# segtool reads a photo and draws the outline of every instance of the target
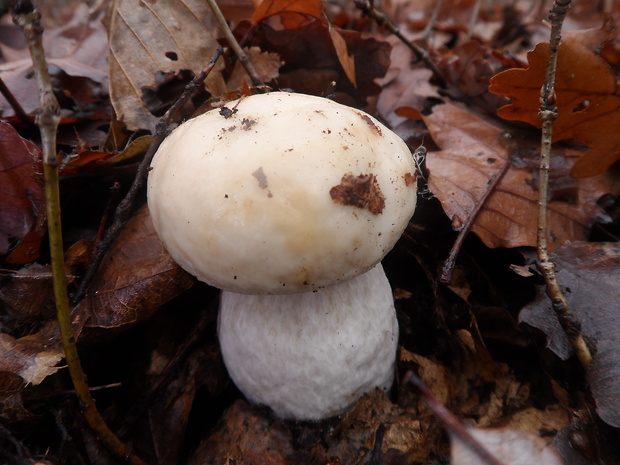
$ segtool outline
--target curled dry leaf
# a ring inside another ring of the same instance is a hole
[[[464,224],[477,204],[484,200],[489,185],[499,176],[504,175],[484,202],[481,210],[474,222],[472,230],[489,247],[536,246],[538,188],[537,184],[537,164],[527,160],[536,156],[538,140],[530,144],[515,131],[511,133],[502,124],[487,120],[453,104],[447,104],[434,107],[432,114],[423,118],[434,140],[443,149],[438,152],[429,152],[426,163],[430,173],[428,186],[441,202],[444,210],[455,224]],[[552,171],[552,195],[548,213],[548,234],[549,248],[553,250],[566,242],[585,239],[591,222],[602,213],[596,202],[601,196],[614,190],[612,178],[605,174],[590,179],[572,180],[567,174],[571,163],[562,157],[556,157],[565,167],[555,165]]]
[[[69,98],[76,102],[82,111],[87,110],[85,105],[101,99],[106,95],[107,81],[107,68],[106,55],[107,41],[106,32],[101,21],[101,14],[94,14],[84,3],[76,8],[70,21],[60,27],[44,30],[43,43],[54,88],[62,89],[63,100]],[[36,80],[32,78],[32,60],[25,44],[20,48],[15,49],[11,47],[9,44],[0,44],[1,55],[7,61],[0,66],[0,76],[16,99],[28,115],[32,115],[40,107]],[[14,111],[8,102],[0,94],[0,113],[5,118],[14,117]]]
[[[44,195],[36,162],[41,159],[40,149],[32,143],[22,138],[13,127],[5,123],[0,123],[0,255],[4,255],[9,251],[12,240],[23,241],[13,253],[11,261],[25,263],[38,258],[40,242],[45,231],[45,218]]]
[[[620,427],[620,354],[618,350],[620,343],[620,328],[618,286],[620,279],[620,246],[615,243],[577,243],[567,245],[557,250],[552,259],[557,267],[557,278],[563,287],[570,307],[581,327],[583,335],[593,351],[593,358],[587,373],[591,390],[595,400],[599,416],[607,423],[615,427]],[[573,352],[570,345],[550,307],[549,300],[542,288],[537,299],[521,311],[520,320],[547,333],[549,348],[564,360]]]
[[[558,113],[553,132],[553,141],[575,139],[587,145],[588,149],[572,168],[571,175],[578,177],[594,176],[603,172],[616,161],[620,160],[620,133],[617,129],[620,125],[620,96],[617,92],[615,75],[605,60],[581,43],[578,37],[564,37],[559,47],[555,89],[555,99]],[[511,69],[494,76],[489,87],[490,92],[512,98],[512,104],[503,107],[498,110],[498,115],[506,119],[522,121],[540,127],[541,123],[538,118],[540,90],[545,80],[546,68],[549,51],[549,43],[540,43],[528,56],[529,67],[525,69]]]
[[[161,0],[154,2],[139,0],[117,0],[111,16],[109,32],[110,37],[109,56],[110,97],[118,118],[123,121],[130,130],[147,129],[154,131],[158,118],[149,112],[142,99],[144,87],[156,87],[156,74],[161,73],[177,73],[183,70],[190,70],[196,73],[204,68],[210,60],[217,45],[211,33],[215,30],[211,12],[206,2],[199,0]],[[208,89],[219,95],[223,87],[220,74],[214,70],[209,76],[205,83]]]
[[[48,376],[59,370],[57,365],[63,357],[63,352],[58,339],[57,325],[53,322],[46,325],[42,330],[35,334],[17,338],[4,333],[0,333],[0,372],[12,373],[20,376],[26,384],[39,384]]]
[[[545,440],[531,434],[504,429],[484,430],[468,428],[469,433],[504,465],[564,465],[564,462],[558,454]],[[453,434],[450,434],[452,448],[451,455],[451,464],[456,465],[479,465],[483,460],[473,451],[469,445]]]
[[[75,310],[86,315],[86,326],[109,328],[135,323],[148,317],[165,303],[190,287],[194,280],[174,262],[165,250],[153,228],[148,210],[145,206],[132,218],[109,250],[86,296],[77,306]]]

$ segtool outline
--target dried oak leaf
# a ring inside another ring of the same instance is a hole
[[[618,350],[620,343],[620,325],[618,287],[620,280],[620,246],[616,243],[575,243],[565,245],[553,254],[552,259],[557,267],[557,278],[563,288],[570,307],[581,327],[582,332],[593,351],[593,358],[587,373],[590,387],[595,400],[599,416],[607,423],[615,427],[620,427],[620,354]],[[538,298],[522,310],[520,314],[521,321],[540,329],[547,335],[549,348],[564,360],[572,354],[572,349],[552,310],[544,289],[540,289]]]
[[[146,205],[131,219],[107,253],[99,272],[88,291],[86,296],[77,306],[75,311],[86,316],[85,325],[89,327],[108,328],[131,324],[146,319],[165,303],[190,287],[195,280],[178,266],[165,250],[153,227]]]
[[[441,202],[444,210],[455,224],[464,224],[476,206],[489,193],[473,224],[472,231],[481,238],[488,247],[536,246],[537,208],[538,197],[537,180],[537,164],[527,160],[537,157],[538,141],[528,144],[526,139],[519,139],[519,133],[498,122],[491,121],[453,104],[435,106],[431,115],[423,118],[435,142],[443,150],[429,153],[426,162],[429,173],[429,187]],[[610,175],[606,174],[586,179],[574,180],[567,175],[572,159],[561,156],[554,156],[562,165],[555,164],[552,172],[551,197],[548,213],[548,239],[550,249],[554,249],[568,241],[585,240],[590,222],[603,212],[595,201],[601,196],[614,190],[613,181]],[[488,185],[503,174],[492,192],[487,193]]]
[[[13,127],[5,123],[0,123],[0,255],[4,255],[9,251],[12,240],[22,241],[13,252],[9,261],[24,263],[35,260],[38,256],[40,242],[45,231],[45,213],[43,188],[40,182],[37,162],[41,157],[40,149],[35,145],[21,137]]]
[[[188,70],[197,72],[205,67],[212,56],[217,44],[211,33],[215,28],[211,12],[207,4],[200,0],[161,0],[154,2],[139,0],[117,0],[111,15],[109,31],[109,63],[110,97],[118,118],[124,122],[130,130],[147,129],[154,131],[158,118],[147,109],[143,101],[143,88],[157,86],[156,77],[158,73],[168,74]],[[223,85],[218,63],[205,82],[207,89],[219,95]]]
[[[617,92],[615,75],[607,62],[581,42],[578,37],[564,37],[559,46],[555,88],[555,95],[558,115],[554,125],[553,141],[575,139],[587,145],[588,149],[571,169],[571,175],[577,177],[588,177],[600,174],[620,159],[620,133],[617,129],[620,125],[620,96]],[[498,110],[498,115],[505,119],[523,121],[541,128],[538,117],[540,90],[545,80],[547,60],[549,53],[549,43],[540,43],[528,56],[529,67],[525,69],[511,69],[498,74],[492,78],[489,88],[490,92],[506,96],[512,99],[512,104],[503,107]]]

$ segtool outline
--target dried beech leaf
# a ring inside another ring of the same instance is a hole
[[[558,454],[545,440],[531,434],[504,429],[484,430],[468,428],[469,432],[493,455],[504,465],[564,465],[563,461]],[[480,457],[469,445],[453,434],[450,434],[452,448],[451,455],[451,465],[479,465],[482,461]]]
[[[486,119],[450,103],[434,107],[432,114],[423,118],[434,140],[443,151],[429,153],[426,162],[430,173],[429,187],[441,202],[444,210],[453,222],[463,224],[486,193],[487,187],[501,172],[506,163],[511,163],[505,174],[484,204],[473,225],[472,231],[476,234],[490,247],[536,246],[538,192],[537,187],[537,165],[527,162],[526,155],[535,154],[535,147],[528,147],[526,140],[517,140],[520,149],[516,149],[510,141],[512,137],[501,124]],[[590,222],[603,211],[596,205],[596,200],[605,194],[614,190],[612,177],[604,174],[594,178],[575,180],[568,177],[569,163],[562,157],[557,157],[565,166],[555,165],[551,175],[560,182],[568,183],[570,198],[568,202],[558,193],[559,200],[551,199],[548,212],[548,240],[550,249],[554,249],[568,241],[585,240]],[[563,190],[561,184],[556,190]]]
[[[620,283],[620,246],[616,243],[576,243],[566,245],[556,251],[552,258],[557,267],[557,279],[564,289],[571,309],[581,325],[583,334],[593,350],[593,358],[588,370],[588,379],[592,394],[596,402],[598,415],[607,423],[620,428],[620,348],[620,329],[618,283]],[[547,333],[550,348],[559,356],[564,359],[571,355],[572,349],[550,307],[550,302],[542,288],[537,299],[521,311],[520,320]]]
[[[85,313],[87,317],[86,326],[107,328],[136,323],[147,318],[165,303],[190,287],[195,280],[178,266],[164,249],[153,227],[146,205],[128,223],[121,234],[108,251],[99,271],[86,296],[78,305],[76,310]]]
[[[6,254],[9,250],[11,240],[21,240],[30,232],[35,233],[35,241],[28,245],[29,249],[24,251],[23,259],[12,261],[24,263],[36,259],[39,253],[39,245],[44,232],[45,210],[43,189],[37,178],[38,174],[36,162],[41,158],[40,149],[32,143],[22,138],[13,127],[5,123],[0,123],[0,255]]]
[[[110,94],[112,103],[118,118],[123,121],[130,130],[147,129],[153,131],[158,120],[144,105],[142,99],[143,87],[156,87],[156,73],[176,73],[182,70],[197,72],[205,67],[212,56],[217,44],[212,35],[214,29],[211,12],[206,2],[199,0],[160,0],[153,2],[142,0],[117,0],[111,16],[110,29],[109,62]],[[214,69],[206,80],[206,87],[214,86],[221,89],[221,76]]]
[[[554,125],[553,140],[576,139],[589,146],[589,150],[576,162],[571,171],[572,176],[585,177],[600,174],[620,158],[620,132],[615,129],[620,126],[620,97],[617,93],[615,76],[609,65],[598,55],[582,44],[577,37],[564,37],[559,46],[555,90],[558,115]],[[549,43],[540,43],[528,56],[529,67],[525,69],[511,69],[494,76],[489,87],[490,92],[510,97],[513,103],[499,109],[498,114],[505,119],[524,121],[540,128],[541,124],[538,118],[540,89],[544,82],[549,48]]]

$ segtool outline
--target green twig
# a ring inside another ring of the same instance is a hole
[[[45,186],[46,208],[52,268],[54,295],[61,338],[66,360],[75,389],[83,406],[83,413],[88,423],[103,443],[118,457],[133,465],[144,465],[143,461],[132,453],[126,445],[119,440],[109,428],[100,414],[90,393],[80,361],[72,328],[67,291],[61,223],[58,167],[59,163],[56,152],[56,133],[60,119],[58,102],[53,92],[42,43],[43,30],[40,24],[40,15],[29,0],[18,2],[14,9],[14,21],[23,29],[31,54],[38,86],[38,92],[40,100],[40,111],[36,120],[41,132]]]
[[[584,368],[588,366],[592,357],[589,349],[581,332],[581,326],[574,316],[569,306],[557,280],[554,263],[550,260],[547,244],[547,210],[548,184],[554,123],[557,116],[557,108],[555,104],[555,81],[559,46],[563,21],[571,5],[571,0],[556,0],[550,13],[551,24],[550,53],[548,58],[545,83],[541,90],[539,118],[542,123],[541,149],[537,240],[538,266],[545,279],[547,293],[552,302],[552,306],[564,331],[575,349],[578,359]]]

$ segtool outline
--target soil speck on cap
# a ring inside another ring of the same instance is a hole
[[[374,174],[361,174],[356,176],[352,173],[346,173],[342,178],[340,184],[330,189],[330,195],[333,201],[340,204],[359,208],[366,209],[375,215],[381,214],[385,206],[385,198],[381,191]]]
[[[359,113],[360,117],[372,128],[381,136],[382,134],[381,128],[377,126],[368,115],[363,114]]]

